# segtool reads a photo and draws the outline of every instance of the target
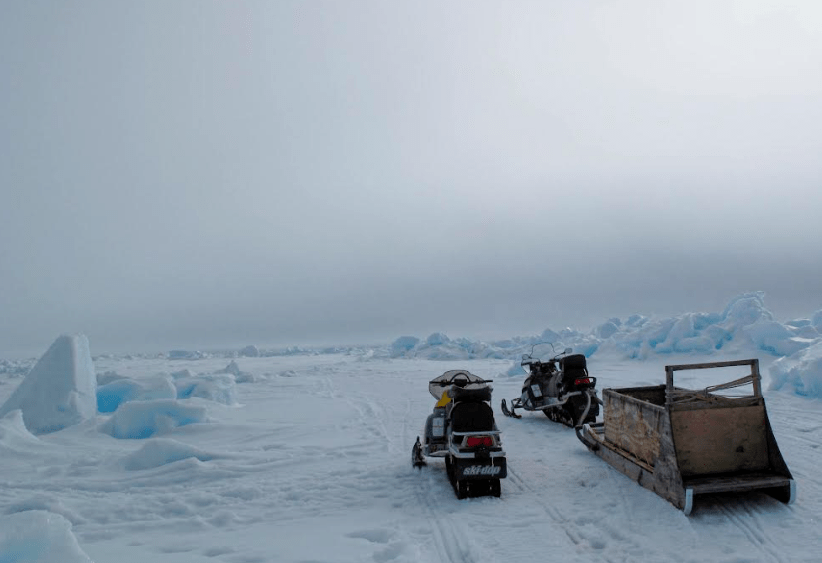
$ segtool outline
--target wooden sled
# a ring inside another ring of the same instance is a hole
[[[584,425],[576,430],[579,439],[593,452],[639,484],[665,498],[687,515],[691,513],[695,496],[712,493],[760,490],[785,503],[793,502],[796,495],[796,485],[777,445],[766,411],[757,359],[735,361],[666,366],[666,385],[603,390],[604,422]],[[674,386],[674,372],[678,371],[748,365],[751,370],[750,375],[730,382],[700,390],[688,390]],[[728,390],[753,385],[753,395],[728,396]]]

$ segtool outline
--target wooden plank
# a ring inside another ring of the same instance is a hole
[[[761,374],[760,376],[758,361],[757,361],[752,364],[752,374],[754,377],[753,385],[754,389],[754,394],[757,398],[762,396],[761,383]]]
[[[684,370],[704,369],[726,367],[749,365],[751,366],[758,365],[758,359],[747,359],[743,360],[739,360],[718,362],[671,365],[666,365],[665,368],[666,372],[671,371],[669,372]]]
[[[592,437],[596,436],[595,439],[599,445],[609,449],[614,453],[624,458],[625,462],[645,471],[648,475],[653,475],[654,471],[654,467],[639,459],[630,453],[617,447],[612,443],[605,442],[603,435],[591,432]]]
[[[690,410],[673,410],[670,414],[677,461],[683,478],[705,474],[765,470],[769,468],[766,424],[764,404],[752,406]]]
[[[659,454],[659,434],[660,420],[664,413],[663,408],[606,389],[602,394],[606,399],[606,408],[604,409],[605,439],[613,444],[618,448],[626,451],[640,460],[653,467]]]

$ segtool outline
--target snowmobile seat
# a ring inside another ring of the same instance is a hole
[[[493,411],[490,405],[485,402],[463,402],[455,404],[450,413],[453,432],[494,431],[494,420]]]
[[[492,392],[491,387],[486,385],[479,387],[463,387],[453,386],[448,390],[448,394],[454,402],[474,402],[491,401]]]
[[[588,376],[586,358],[584,354],[573,354],[560,359],[560,365],[565,378],[578,377],[583,377]]]

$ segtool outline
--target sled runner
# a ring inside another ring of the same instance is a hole
[[[577,436],[590,450],[644,487],[655,492],[688,514],[692,511],[695,496],[712,493],[760,490],[785,503],[792,503],[796,494],[795,483],[778,447],[769,421],[762,393],[758,359],[666,366],[666,385],[603,390],[604,421],[596,424],[585,424],[577,430]],[[729,367],[750,366],[750,375],[726,383],[696,390],[674,387],[674,371]],[[728,390],[752,385],[752,393],[730,395]]]
[[[425,457],[444,457],[448,477],[458,497],[485,495],[500,496],[501,492],[500,479],[507,477],[506,455],[501,446],[500,432],[496,425],[490,403],[492,388],[488,385],[492,380],[485,380],[465,370],[450,370],[429,382],[429,391],[437,401],[432,413],[426,419],[422,442],[418,436],[412,450],[412,465],[419,468],[426,465]]]

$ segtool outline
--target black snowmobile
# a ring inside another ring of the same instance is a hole
[[[523,384],[521,396],[511,401],[510,410],[504,398],[501,404],[501,410],[507,417],[522,418],[515,411],[520,408],[529,411],[541,410],[551,420],[572,427],[580,426],[585,423],[595,422],[601,402],[596,393],[596,378],[588,375],[586,357],[582,354],[571,354],[573,349],[569,348],[545,361],[533,356],[534,348],[532,347],[531,353],[522,355],[521,366],[526,367],[530,373]]]
[[[500,432],[496,425],[491,404],[491,380],[485,380],[465,370],[450,370],[429,382],[429,391],[437,401],[432,414],[427,417],[424,429],[424,443],[418,435],[412,451],[412,463],[416,468],[426,465],[425,456],[445,458],[447,474],[458,498],[491,495],[499,498],[501,491],[500,479],[507,476],[507,467],[505,453],[501,448]]]

